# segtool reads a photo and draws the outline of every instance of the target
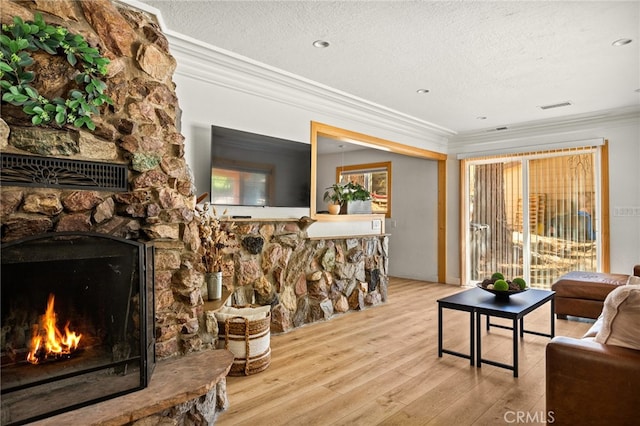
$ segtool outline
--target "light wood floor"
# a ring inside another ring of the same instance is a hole
[[[461,291],[461,287],[403,279],[392,278],[389,287],[389,302],[360,312],[344,314],[329,321],[306,326],[285,334],[271,336],[272,362],[266,370],[250,377],[227,377],[227,391],[230,403],[229,409],[218,417],[217,425],[483,425],[506,424],[505,420],[515,420],[513,412],[523,411],[542,416],[544,411],[545,366],[544,351],[548,338],[527,334],[520,346],[520,378],[514,378],[512,371],[484,364],[479,368],[472,367],[466,359],[444,354],[442,358],[437,357],[437,299]],[[469,314],[444,309],[444,347],[462,352],[469,351]],[[511,331],[493,327],[488,335],[485,331],[482,341],[483,357],[511,364],[512,360]],[[549,332],[550,305],[546,304],[525,317],[525,329]],[[556,320],[556,335],[581,337],[590,326],[587,322]]]

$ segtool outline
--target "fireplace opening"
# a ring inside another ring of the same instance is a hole
[[[33,237],[1,245],[1,387],[2,425],[17,425],[47,417],[141,389],[147,386],[155,364],[153,276],[153,246],[142,243],[94,233],[56,233]]]

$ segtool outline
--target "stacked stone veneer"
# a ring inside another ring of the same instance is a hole
[[[2,242],[46,232],[77,231],[95,232],[154,243],[156,250],[155,276],[157,357],[161,359],[202,348],[202,339],[183,331],[185,324],[197,323],[198,308],[202,303],[198,281],[203,279],[193,268],[199,262],[194,253],[200,243],[194,218],[195,196],[191,177],[184,158],[184,139],[177,128],[178,102],[172,77],[176,64],[168,49],[168,43],[153,17],[136,10],[103,0],[86,1],[3,1],[1,12],[2,24],[10,24],[14,15],[32,21],[36,12],[40,12],[47,23],[63,26],[73,33],[80,34],[111,61],[106,78],[107,93],[113,100],[113,105],[101,108],[101,114],[93,117],[97,127],[94,132],[73,128],[35,127],[19,108],[2,103],[2,119],[0,123],[0,149],[4,152],[123,164],[128,165],[128,192],[92,191],[2,185],[1,192]],[[32,70],[37,76],[32,85],[46,98],[65,97],[73,82],[74,71],[63,56],[34,52]]]
[[[168,49],[168,43],[154,18],[138,10],[104,0],[68,1],[2,1],[1,23],[11,23],[14,15],[32,21],[36,12],[40,12],[48,23],[66,27],[70,32],[80,34],[110,60],[106,92],[114,101],[112,106],[105,106],[94,120],[97,127],[94,132],[68,127],[35,127],[19,108],[3,103],[0,124],[0,148],[1,152],[125,164],[129,171],[128,192],[94,191],[3,185],[0,191],[1,241],[6,242],[46,232],[78,231],[103,233],[153,243],[155,247],[156,355],[160,359],[215,347],[218,330],[203,307],[206,296],[201,260],[196,253],[200,246],[192,178],[184,158],[184,139],[177,128],[178,102],[172,77],[176,64]],[[238,304],[252,303],[273,305],[272,332],[285,332],[304,324],[327,319],[336,313],[362,309],[386,300],[387,276],[387,241],[385,236],[312,240],[307,238],[308,221],[237,221],[235,241],[225,249],[224,282]],[[47,98],[66,96],[75,72],[60,55],[33,52],[34,87]]]
[[[309,239],[306,232],[309,222],[302,220],[258,220],[235,222],[235,239],[225,250],[226,259],[222,281],[233,294],[232,299],[233,304],[241,305],[254,304],[272,306],[271,332],[285,332],[308,323],[330,319],[333,315],[353,310],[359,310],[385,302],[387,295],[388,237],[379,235],[337,238]]]

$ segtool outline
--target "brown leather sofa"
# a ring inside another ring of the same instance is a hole
[[[574,271],[561,276],[550,288],[556,292],[554,301],[555,305],[555,311],[557,318],[566,319],[567,315],[596,319],[602,311],[603,307],[603,303],[607,295],[618,286],[626,284],[629,277],[629,274],[600,273],[590,272]],[[640,264],[633,267],[633,274],[640,277]]]
[[[634,284],[619,287],[607,297],[603,311],[600,317],[583,338],[555,337],[546,345],[546,406],[548,422],[557,425],[608,425],[637,425],[640,400],[640,312],[640,285]]]
[[[546,347],[546,408],[548,418],[554,417],[553,425],[609,425],[638,425],[638,407],[640,403],[640,351],[618,346],[601,344],[587,339],[577,339],[565,337],[555,337]]]

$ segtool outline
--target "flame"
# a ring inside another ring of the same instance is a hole
[[[32,350],[27,356],[27,361],[33,364],[37,364],[42,361],[48,358],[58,358],[65,355],[69,355],[76,350],[81,339],[82,335],[69,330],[69,322],[67,322],[64,328],[64,334],[56,327],[57,317],[54,308],[54,295],[50,294],[45,314],[41,318],[41,323],[34,331],[31,343]]]

